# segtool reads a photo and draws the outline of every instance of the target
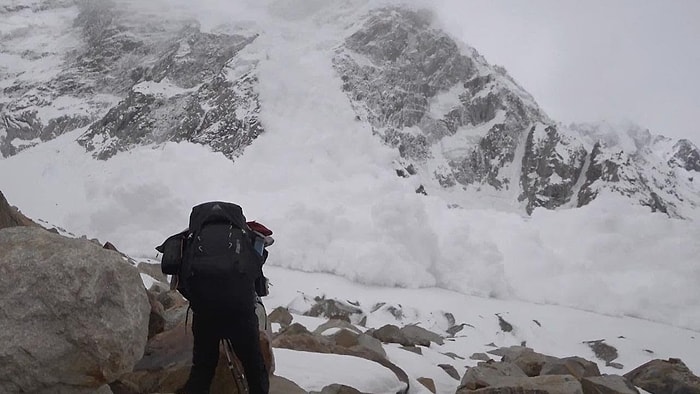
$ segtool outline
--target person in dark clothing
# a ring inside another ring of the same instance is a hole
[[[249,311],[238,311],[224,315],[212,315],[194,312],[192,329],[194,337],[193,364],[189,377],[183,392],[187,394],[208,394],[209,390],[219,359],[219,344],[221,339],[229,339],[237,356],[243,366],[246,379],[251,394],[269,394],[269,380],[259,343],[258,319],[253,308]]]
[[[188,229],[180,234],[183,238],[171,248],[164,243],[162,249],[180,251],[181,263],[177,271],[178,279],[177,289],[189,300],[193,315],[192,331],[194,337],[192,367],[186,385],[178,392],[186,394],[208,394],[219,359],[219,344],[224,339],[230,342],[234,353],[242,365],[250,394],[269,394],[269,379],[261,349],[258,317],[255,310],[258,297],[267,295],[267,281],[261,270],[267,256],[265,248],[275,242],[270,236],[273,232],[256,221],[247,222],[240,206],[232,203],[213,201],[200,204],[192,208]]]

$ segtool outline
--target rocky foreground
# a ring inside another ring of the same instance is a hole
[[[192,336],[186,319],[187,303],[179,294],[160,282],[155,282],[148,290],[143,287],[139,271],[165,281],[155,265],[136,264],[110,244],[100,245],[94,241],[64,237],[41,228],[8,204],[0,193],[0,293],[3,301],[0,308],[0,393],[67,393],[136,394],[172,392],[183,384],[191,364]],[[577,356],[559,358],[539,353],[525,346],[513,346],[482,353],[449,355],[455,358],[481,361],[461,375],[451,364],[437,365],[459,383],[456,394],[477,393],[640,393],[638,387],[652,394],[675,393],[700,393],[700,379],[679,359],[653,360],[623,375],[601,374],[597,363]],[[296,383],[275,375],[274,348],[308,352],[329,353],[368,360],[392,372],[403,385],[399,393],[408,393],[414,383],[400,366],[390,361],[385,350],[386,344],[399,344],[403,350],[421,354],[423,349],[450,339],[416,325],[368,327],[355,306],[345,301],[316,297],[308,309],[302,312],[280,307],[260,317],[263,322],[261,344],[271,376],[272,393],[307,393]],[[240,393],[222,356],[211,393]],[[591,346],[598,358],[614,366],[613,349],[592,341]],[[294,317],[301,314],[327,320],[310,330]],[[324,388],[321,393],[361,393],[352,387],[336,384]],[[418,382],[428,391],[436,393],[435,383],[429,378],[419,378]],[[455,325],[446,332],[454,337],[463,325]]]

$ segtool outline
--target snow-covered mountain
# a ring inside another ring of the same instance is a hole
[[[689,141],[671,141],[634,125],[593,124],[564,126],[550,119],[530,96],[500,67],[490,65],[476,50],[456,41],[437,26],[429,12],[394,6],[373,8],[361,1],[328,8],[314,17],[317,26],[326,25],[328,50],[321,52],[332,61],[340,89],[345,93],[358,122],[367,124],[375,136],[400,153],[394,165],[397,175],[416,178],[417,192],[442,195],[456,205],[467,205],[474,191],[505,207],[516,206],[531,214],[535,208],[581,207],[607,191],[627,196],[632,202],[672,216],[685,217],[700,204],[699,149]],[[193,15],[175,11],[164,15],[158,6],[135,8],[131,2],[92,1],[88,2],[15,0],[1,9],[4,25],[0,50],[5,61],[0,70],[0,84],[4,93],[0,103],[0,152],[6,157],[71,130],[88,127],[76,140],[100,160],[140,145],[180,140],[204,144],[234,160],[268,127],[259,118],[266,105],[259,100],[259,63],[270,51],[258,43],[266,28],[260,24],[230,23],[205,29]]]
[[[368,0],[195,2],[181,0],[123,1],[11,0],[0,7],[0,190],[26,214],[43,224],[61,227],[61,232],[108,240],[135,258],[153,258],[153,247],[185,226],[190,207],[202,201],[218,199],[239,202],[250,219],[258,219],[274,229],[277,241],[270,265],[304,271],[330,273],[373,286],[436,287],[473,295],[559,305],[606,314],[634,316],[695,330],[700,329],[697,205],[699,200],[698,149],[688,141],[673,141],[628,125],[563,125],[551,119],[502,68],[490,65],[475,50],[452,39],[428,13]]]

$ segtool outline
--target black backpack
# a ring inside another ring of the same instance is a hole
[[[255,284],[262,276],[263,257],[255,251],[253,243],[255,236],[248,226],[240,206],[225,202],[215,201],[201,204],[192,208],[187,236],[184,247],[179,275],[178,289],[189,302],[195,312],[208,312],[217,313],[234,310],[254,309],[256,292]]]

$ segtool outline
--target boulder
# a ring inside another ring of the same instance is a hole
[[[295,383],[285,378],[274,375],[270,377],[270,387],[269,394],[309,394],[305,390],[300,387]]]
[[[328,319],[334,319],[343,320],[349,322],[356,323],[360,321],[364,315],[363,311],[359,308],[345,301],[340,301],[332,299],[327,299],[320,297],[316,297],[315,300],[316,303],[304,314],[308,316],[317,317],[324,317]]]
[[[412,342],[415,345],[420,345],[424,346],[429,347],[431,342],[433,342],[440,345],[444,344],[443,337],[433,332],[416,325],[408,325],[401,328],[401,330],[408,340]]]
[[[278,348],[284,348],[292,350],[297,350],[324,353],[332,353],[331,349],[335,346],[332,341],[321,336],[315,335],[308,331],[305,327],[298,323],[297,322],[282,330],[272,338],[272,346]]]
[[[352,387],[340,384],[333,384],[326,386],[320,391],[313,391],[308,394],[365,394],[356,389]]]
[[[462,386],[459,387],[455,394],[583,394],[581,384],[573,376],[567,375],[551,375],[547,376],[527,377],[507,377],[500,380],[489,386],[475,390],[471,390]]]
[[[549,359],[541,366],[540,375],[561,375],[566,374],[574,376],[579,380],[585,377],[593,377],[600,376],[600,372],[596,363],[587,360],[580,357],[569,357],[561,359]]]
[[[188,302],[181,296],[179,292],[172,290],[159,291],[161,292],[156,291],[158,300],[162,305],[166,311],[172,308],[174,308],[188,305]]]
[[[502,362],[489,361],[485,362],[479,362],[476,367],[468,368],[460,383],[460,387],[469,390],[475,390],[496,385],[507,377],[514,377],[518,378],[527,376],[517,365],[507,362]]]
[[[167,284],[167,279],[166,275],[162,273],[160,264],[150,263],[144,262],[140,262],[137,266],[139,272],[146,274],[159,281]]]
[[[693,374],[690,370],[680,359],[671,358],[667,360],[656,359],[648,362],[624,375],[633,384],[653,394],[670,393],[700,393],[700,377]]]
[[[547,363],[557,363],[558,359],[554,357],[538,353],[529,348],[521,346],[512,346],[508,348],[503,348],[488,352],[489,354],[502,355],[502,361],[506,362],[510,362],[518,366],[528,376],[532,377],[540,375],[543,366]]]
[[[287,308],[281,307],[277,307],[268,315],[270,323],[279,323],[282,327],[286,327],[290,325],[293,321],[293,317]]]
[[[368,330],[367,334],[371,335],[379,340],[384,343],[396,343],[400,344],[404,346],[412,346],[415,344],[410,340],[409,340],[403,332],[396,326],[391,324],[387,324],[375,330]]]
[[[351,331],[360,334],[361,330],[356,327],[352,324],[344,320],[332,319],[320,325],[314,330],[314,334],[322,334],[327,330],[335,328],[339,328]]]
[[[118,254],[104,249],[89,241],[64,237],[37,227],[13,227],[0,230],[0,316],[0,392],[67,393],[93,392],[131,369],[142,356],[148,335],[149,301],[138,272]]]
[[[581,380],[582,387],[584,394],[640,394],[636,387],[629,382],[626,378],[616,375],[605,375],[601,376],[584,377]]]
[[[155,335],[165,330],[166,322],[165,311],[163,306],[158,300],[155,294],[149,291],[147,291],[148,300],[150,305],[150,309],[148,331],[148,337],[149,339]]]

